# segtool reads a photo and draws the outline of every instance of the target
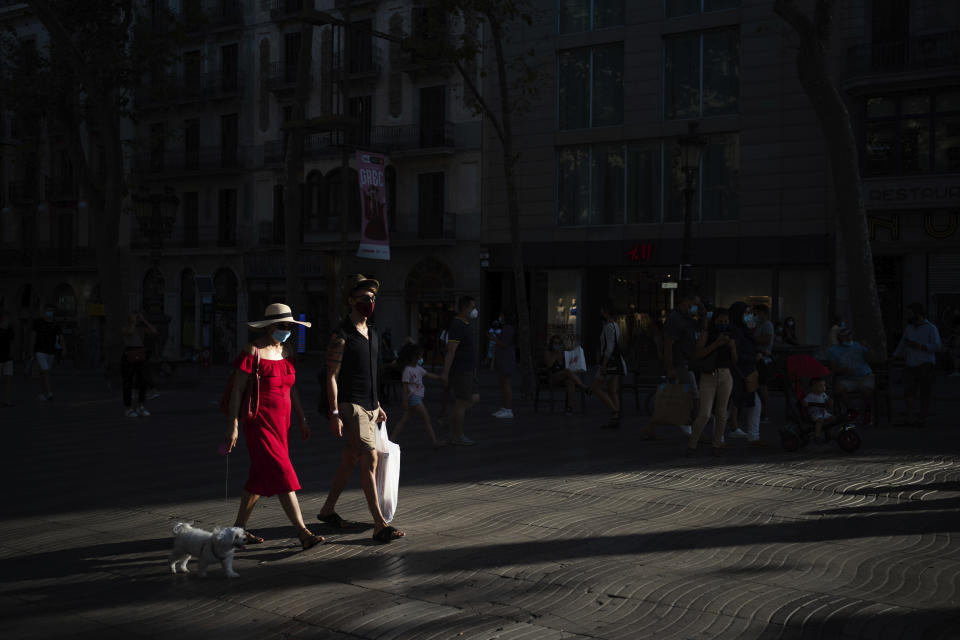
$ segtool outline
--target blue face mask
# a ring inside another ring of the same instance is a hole
[[[712,319],[713,317],[713,311],[707,311],[706,316],[707,319]]]
[[[423,358],[421,358],[417,361],[417,365],[419,366],[422,366],[424,362]]]
[[[271,335],[274,340],[281,343],[285,342],[291,335],[291,330],[278,330],[273,331]]]
[[[743,317],[743,323],[748,324],[754,320],[754,315],[752,314],[745,314]]]
[[[689,313],[694,316],[698,311],[700,306],[696,305],[691,305],[689,309]]]

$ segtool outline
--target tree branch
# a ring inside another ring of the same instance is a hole
[[[493,126],[498,137],[501,141],[505,141],[505,135],[500,123],[497,119],[494,112],[490,106],[485,100],[467,70],[463,65],[461,60],[455,58],[454,63],[457,69],[474,98],[480,106],[482,112],[490,121]]]
[[[800,35],[801,39],[806,40],[814,35],[814,25],[807,15],[802,12],[793,0],[775,0],[774,7],[774,12],[792,26],[796,32]]]
[[[82,76],[89,78],[85,70],[84,58],[81,52],[62,23],[59,19],[47,0],[25,0],[27,4],[35,10],[52,40],[56,41],[56,46],[67,53],[62,58],[69,64]]]

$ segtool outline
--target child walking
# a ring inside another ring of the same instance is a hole
[[[438,440],[432,427],[430,418],[423,401],[425,391],[424,378],[438,380],[442,380],[440,376],[428,372],[422,367],[424,350],[422,346],[416,345],[406,345],[401,351],[399,359],[403,368],[401,381],[403,386],[402,400],[404,411],[403,416],[394,428],[390,436],[391,441],[396,442],[408,419],[415,415],[420,417],[424,422],[428,434],[435,449],[443,446],[445,442]]]

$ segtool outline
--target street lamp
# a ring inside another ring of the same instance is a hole
[[[698,127],[697,122],[690,122],[688,128],[688,135],[678,137],[677,142],[680,152],[684,177],[684,192],[685,202],[683,240],[681,257],[680,272],[681,294],[688,294],[692,293],[692,265],[690,261],[690,241],[691,237],[693,197],[696,193],[702,151],[708,142],[696,132]]]

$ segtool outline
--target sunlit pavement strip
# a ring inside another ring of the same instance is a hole
[[[166,565],[173,523],[186,519],[205,527],[232,524],[247,464],[244,450],[230,457],[229,500],[224,500],[225,459],[215,452],[225,423],[209,403],[222,379],[217,374],[198,389],[165,392],[148,419],[127,419],[100,387],[79,381],[62,391],[59,406],[28,403],[0,414],[9,441],[3,459],[6,477],[16,482],[3,498],[0,537],[0,632],[4,638],[275,637],[350,638],[960,638],[960,455],[960,435],[945,427],[932,434],[939,446],[919,451],[911,431],[888,429],[864,434],[865,449],[850,457],[831,447],[785,455],[775,445],[775,427],[768,427],[771,446],[759,451],[737,446],[720,459],[682,457],[683,441],[677,435],[649,444],[638,439],[641,419],[628,414],[619,432],[597,430],[601,417],[535,415],[520,404],[514,421],[494,421],[490,402],[471,412],[467,431],[480,445],[431,451],[421,425],[410,424],[405,433],[398,521],[408,538],[386,545],[372,543],[369,530],[344,534],[315,521],[340,451],[320,416],[310,417],[316,432],[307,444],[292,430],[294,464],[305,488],[299,493],[305,519],[329,544],[302,553],[276,499],[262,499],[248,527],[268,540],[238,553],[236,581],[212,567],[207,578],[170,574]],[[337,509],[348,519],[368,520],[356,476]]]

